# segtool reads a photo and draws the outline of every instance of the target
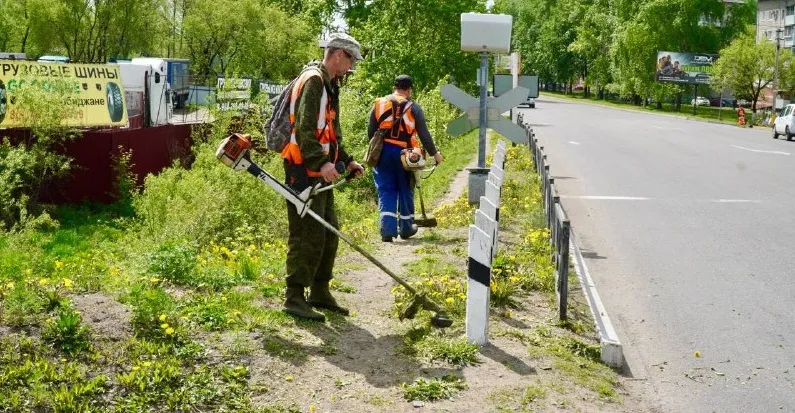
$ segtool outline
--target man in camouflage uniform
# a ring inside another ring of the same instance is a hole
[[[339,111],[339,83],[358,60],[362,59],[359,43],[349,35],[339,33],[331,35],[326,48],[323,61],[310,63],[316,67],[304,80],[295,100],[295,138],[281,154],[285,160],[286,184],[299,192],[322,181],[331,182],[341,177],[334,165],[341,161],[348,171],[358,176],[364,172],[363,167],[344,151],[338,115]],[[333,268],[338,246],[338,237],[309,216],[301,218],[295,206],[288,202],[289,239],[286,264],[287,284],[284,311],[295,316],[321,322],[325,321],[325,316],[311,307],[320,308],[346,315],[350,312],[338,304],[330,292],[329,284],[333,276]],[[316,195],[312,200],[311,209],[334,227],[339,227],[334,205],[334,191],[326,191]],[[310,289],[308,298],[304,296],[306,286]]]

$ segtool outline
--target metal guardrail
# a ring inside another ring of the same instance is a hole
[[[555,289],[558,307],[559,320],[567,320],[569,252],[571,225],[567,215],[561,206],[554,181],[549,172],[549,166],[542,146],[539,146],[532,127],[524,123],[523,114],[520,113],[517,118],[517,123],[524,128],[527,134],[528,143],[536,170],[540,178],[542,191],[545,215],[547,219],[547,226],[550,231],[550,241],[552,248],[552,259],[555,264]]]
[[[549,169],[543,147],[539,145],[532,128],[529,124],[524,122],[523,114],[519,113],[516,122],[526,130],[528,141],[535,166],[540,177],[548,226],[550,230],[550,241],[553,247],[553,259],[556,265],[555,284],[560,319],[565,321],[568,296],[568,274],[570,255],[580,282],[583,293],[593,316],[600,337],[601,359],[605,364],[615,368],[622,368],[624,361],[623,348],[621,343],[597,291],[584,259],[576,241],[575,235],[568,218],[560,203],[560,199],[555,188],[554,179],[550,176]]]

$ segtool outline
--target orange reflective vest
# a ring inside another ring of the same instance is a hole
[[[295,114],[297,102],[305,84],[311,77],[316,76],[322,78],[322,74],[319,68],[313,67],[304,71],[300,74],[291,91],[289,117],[292,127],[290,140],[281,152],[281,157],[294,165],[299,165],[303,164],[303,158],[296,137],[296,121]],[[333,107],[328,95],[325,84],[322,93],[315,134],[322,147],[323,155],[328,155],[332,144],[337,147],[337,138],[333,123],[336,117],[336,111]],[[318,177],[322,176],[319,171],[313,171],[307,168],[307,172],[310,177]],[[335,148],[334,159],[332,163],[336,165],[338,153]]]
[[[396,145],[405,148],[414,148],[419,147],[419,141],[416,136],[416,127],[414,115],[410,109],[413,102],[402,96],[395,94],[391,94],[376,100],[374,108],[374,113],[375,117],[378,122],[378,129],[387,129],[391,130],[389,137],[384,139],[384,142]]]

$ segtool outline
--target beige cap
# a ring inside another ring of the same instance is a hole
[[[347,52],[357,60],[363,60],[360,50],[360,44],[350,35],[343,33],[335,33],[330,35],[326,47],[332,47],[344,50]]]

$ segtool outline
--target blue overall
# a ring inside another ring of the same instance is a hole
[[[405,170],[400,159],[401,147],[388,143],[384,143],[382,152],[378,163],[374,169],[374,178],[379,198],[380,224],[381,237],[395,237],[399,234],[408,236],[412,234],[412,227],[414,220],[414,203],[413,188],[410,184],[410,172]]]

